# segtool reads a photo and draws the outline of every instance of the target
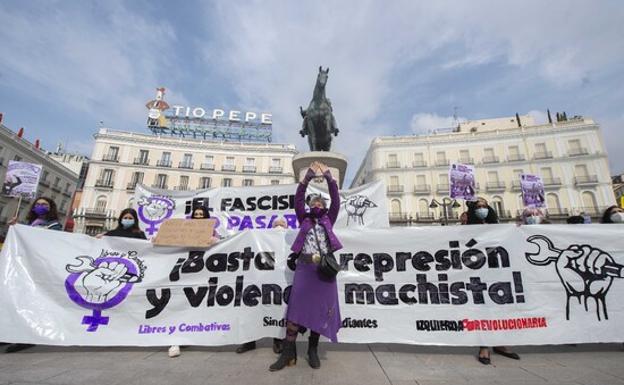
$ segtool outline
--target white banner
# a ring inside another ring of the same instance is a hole
[[[232,235],[245,230],[262,230],[271,229],[273,221],[278,218],[285,219],[289,228],[294,229],[298,227],[294,207],[294,197],[297,185],[284,185],[254,186],[218,188],[194,191],[178,191],[149,189],[141,184],[136,187],[134,200],[139,216],[141,228],[145,231],[148,238],[153,237],[164,220],[171,218],[189,218],[193,209],[199,206],[204,206],[209,209],[211,216],[218,220],[216,230],[222,236]],[[384,184],[378,181],[352,189],[340,191],[342,207],[334,228],[385,228],[389,227],[386,193]],[[307,194],[320,194],[330,202],[328,191],[311,184],[308,188]]]
[[[624,270],[624,225],[541,225],[517,227],[513,225],[484,225],[476,226],[343,230],[336,231],[345,247],[336,254],[345,269],[339,274],[338,287],[343,325],[337,336],[340,342],[369,343],[376,342],[449,345],[525,345],[612,342],[624,342]],[[224,345],[284,335],[283,317],[295,265],[289,247],[297,231],[282,230],[241,232],[204,251],[154,247],[149,241],[111,237],[99,240],[86,236],[15,225],[11,227],[0,258],[0,341],[60,345]]]

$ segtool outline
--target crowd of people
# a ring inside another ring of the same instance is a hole
[[[336,263],[333,253],[343,247],[333,230],[340,207],[340,198],[336,181],[325,164],[313,162],[297,188],[295,196],[295,210],[300,229],[290,250],[298,254],[292,288],[285,316],[287,322],[285,339],[273,339],[273,351],[279,355],[276,361],[268,367],[270,371],[277,371],[297,363],[296,340],[299,335],[309,330],[308,345],[306,357],[311,368],[320,368],[321,364],[318,352],[319,339],[321,335],[333,342],[338,342],[337,334],[341,326],[341,319],[336,278],[337,269],[331,266]],[[26,225],[52,230],[62,230],[55,201],[46,197],[40,197],[34,200],[26,216]],[[479,198],[466,204],[467,210],[459,216],[461,225],[485,225],[499,223],[498,215],[485,199]],[[125,208],[119,215],[116,228],[95,237],[121,237],[146,239],[145,233],[140,229],[137,212],[131,208]],[[546,216],[540,208],[526,208],[519,217],[518,225],[549,224]],[[330,207],[321,195],[305,195],[311,179],[323,176],[327,184],[331,202]],[[614,205],[606,209],[602,216],[601,223],[624,223],[624,209]],[[493,352],[505,357],[517,360],[521,357],[506,346],[492,347]],[[483,346],[478,349],[477,360],[485,365],[491,364],[490,347]],[[193,209],[191,220],[210,219],[210,212],[202,206]],[[30,344],[10,344],[6,349],[6,353],[14,353],[34,346]],[[244,353],[256,348],[256,341],[250,341],[237,347],[236,353]],[[585,224],[584,217],[578,215],[567,218],[567,224]],[[180,356],[180,346],[171,346],[168,351],[170,357]],[[273,221],[273,228],[286,228],[286,223],[282,219]],[[215,230],[212,242],[219,242],[219,235]],[[9,224],[17,224],[17,218],[13,218]]]

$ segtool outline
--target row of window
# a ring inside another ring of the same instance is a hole
[[[588,149],[582,147],[580,139],[573,139],[568,141],[568,154],[571,156],[589,155]],[[552,152],[548,150],[546,143],[535,143],[534,159],[548,159],[553,157]],[[515,145],[508,147],[508,152],[507,161],[523,161],[526,159],[520,150],[519,146]],[[498,163],[500,160],[493,148],[484,148],[482,162],[485,163]],[[470,150],[460,150],[458,163],[472,164],[475,161],[470,156]],[[439,166],[448,165],[449,161],[445,151],[437,151],[435,159],[435,164]],[[413,167],[423,167],[427,166],[424,153],[414,153]],[[387,168],[396,168],[401,167],[397,154],[387,154]]]
[[[200,177],[198,186],[190,186],[190,177],[183,175],[179,177],[178,185],[173,186],[169,186],[170,176],[166,174],[157,174],[155,177],[151,186],[155,188],[166,189],[185,190],[211,188],[212,186],[212,177]],[[96,182],[95,187],[101,187],[112,188],[114,184],[115,171],[111,169],[103,169],[101,172],[99,177]],[[131,181],[126,188],[130,190],[134,189],[137,184],[144,184],[144,172],[134,172],[132,175]],[[223,178],[221,181],[221,187],[232,187],[233,178]],[[254,179],[243,179],[242,186],[254,186]],[[269,181],[273,185],[281,184],[278,179]]]
[[[161,167],[173,167],[172,157],[172,153],[166,151],[161,153],[160,159],[156,161],[156,166]],[[110,146],[107,153],[103,156],[102,161],[119,162],[119,147],[114,146]],[[134,158],[133,164],[140,165],[151,165],[149,154],[149,150],[139,150],[138,157]],[[177,166],[179,168],[194,169],[195,167],[192,153],[185,153]],[[199,168],[213,170],[215,169],[214,155],[205,155]],[[256,159],[252,157],[246,157],[242,172],[256,172]],[[227,171],[236,171],[235,157],[231,156],[227,156],[222,166],[222,170]],[[280,158],[272,158],[269,172],[274,173],[282,173],[282,163]]]

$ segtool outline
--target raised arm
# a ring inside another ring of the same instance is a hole
[[[328,191],[330,196],[331,202],[328,212],[328,215],[333,225],[336,222],[338,215],[340,207],[340,196],[338,186],[336,180],[332,176],[328,168],[323,173],[328,185]]]
[[[311,168],[309,168],[303,180],[299,184],[296,191],[295,198],[295,213],[300,224],[305,217],[305,194],[309,183],[311,179],[315,178],[315,171]]]

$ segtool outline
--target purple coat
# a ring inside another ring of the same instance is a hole
[[[300,253],[303,248],[306,236],[309,230],[313,227],[316,218],[305,211],[305,194],[310,180],[315,177],[315,174],[310,168],[305,176],[303,181],[298,184],[295,196],[295,210],[297,218],[300,224],[300,230],[291,248],[294,253]],[[327,181],[331,204],[328,211],[318,219],[318,223],[325,228],[331,251],[337,251],[343,247],[339,240],[333,232],[333,224],[336,222],[340,206],[340,197],[337,183],[332,177],[328,169],[323,175]]]

